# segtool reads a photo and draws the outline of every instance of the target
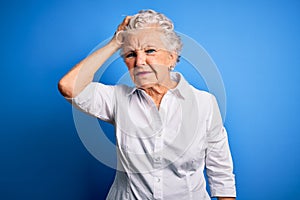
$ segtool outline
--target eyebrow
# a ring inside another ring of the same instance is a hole
[[[161,49],[159,46],[161,45],[150,44],[148,44],[142,49],[149,48]]]
[[[123,52],[125,53],[133,51],[136,51],[136,49],[135,49],[131,46],[125,46],[127,47],[123,48]],[[157,49],[159,48],[155,45],[151,44],[146,44],[144,47],[143,45],[141,49],[138,50],[144,50],[146,48],[153,48]]]

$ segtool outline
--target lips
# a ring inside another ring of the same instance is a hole
[[[141,71],[143,72],[138,72],[137,71],[136,76],[140,76],[145,75],[152,73],[151,71]]]

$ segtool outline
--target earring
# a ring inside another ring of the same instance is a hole
[[[175,67],[174,66],[170,66],[169,69],[169,71],[173,71]]]

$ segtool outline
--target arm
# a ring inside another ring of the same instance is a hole
[[[206,151],[206,171],[210,187],[211,195],[213,197],[218,197],[219,200],[230,200],[235,199],[236,194],[235,181],[235,177],[233,173],[233,164],[229,147],[226,129],[224,128],[221,116],[219,110],[217,102],[213,95],[211,98],[211,108],[210,115],[208,120],[207,129],[207,139],[208,145]]]
[[[62,95],[68,98],[73,98],[77,96],[88,84],[92,82],[94,76],[97,71],[110,56],[114,53],[120,48],[120,44],[116,41],[116,33],[110,42],[87,57],[77,64],[60,80],[58,84],[58,88]],[[118,27],[117,31],[124,30],[124,27],[129,23],[130,18],[128,15]]]

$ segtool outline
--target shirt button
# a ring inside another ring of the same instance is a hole
[[[162,135],[162,133],[160,133],[156,136],[161,137]]]
[[[160,182],[160,178],[158,177],[156,177],[156,181],[159,182]]]

